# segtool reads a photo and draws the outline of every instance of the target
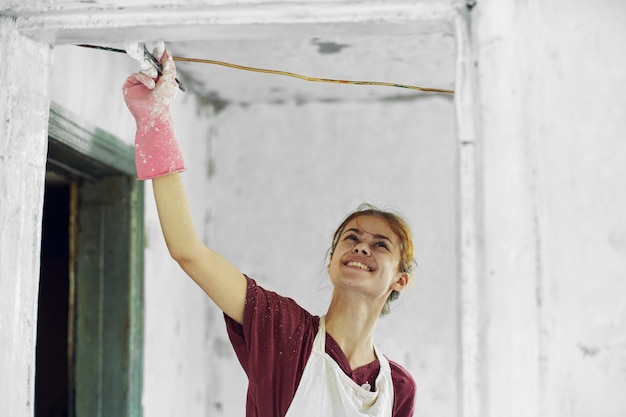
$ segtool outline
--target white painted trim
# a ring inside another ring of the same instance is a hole
[[[278,23],[276,19],[291,15],[295,16],[298,21],[311,18],[319,20],[319,16],[325,16],[324,21],[330,21],[327,17],[333,15],[353,15],[357,13],[376,18],[390,18],[389,13],[394,13],[403,20],[411,19],[417,16],[418,19],[429,18],[428,14],[451,15],[452,5],[442,2],[406,0],[299,0],[197,0],[184,5],[182,1],[116,0],[73,1],[67,0],[52,2],[44,0],[6,0],[2,6],[3,14],[19,17],[53,15],[57,16],[111,14],[131,14],[138,18],[143,14],[170,14],[185,11],[207,11],[217,16],[224,16],[234,14],[251,17],[247,24],[258,23],[254,16],[259,15],[263,19],[269,17],[272,23]]]
[[[480,218],[478,192],[478,172],[476,126],[476,97],[473,47],[471,38],[470,15],[466,8],[461,8],[455,20],[457,47],[457,69],[455,91],[455,100],[457,123],[457,137],[459,141],[459,192],[460,254],[459,288],[460,372],[459,385],[460,401],[459,417],[482,417],[481,384],[481,360],[482,354],[481,343],[482,339],[480,285],[479,281],[481,272],[479,241],[479,230]]]
[[[29,417],[34,416],[35,361],[41,241],[47,143],[47,133],[49,102],[48,91],[48,71],[51,55],[48,45],[33,42],[17,31],[14,21],[0,15],[0,54],[3,58],[0,75],[0,213],[0,416]]]
[[[163,39],[171,41],[219,39],[228,38],[257,38],[261,36],[275,36],[275,25],[286,25],[294,36],[317,36],[338,33],[349,24],[351,28],[351,36],[366,35],[412,34],[430,32],[453,31],[453,9],[448,5],[425,3],[412,4],[404,2],[382,3],[360,2],[335,2],[329,3],[306,2],[302,3],[273,3],[244,7],[240,6],[155,8],[149,9],[132,7],[99,9],[87,11],[80,9],[64,9],[54,13],[34,13],[17,14],[16,21],[19,29],[23,34],[40,41],[52,43],[71,43],[103,41],[116,43],[131,39],[147,41]],[[145,32],[154,33],[153,39],[145,39]],[[198,39],[198,33],[202,33],[202,38]]]

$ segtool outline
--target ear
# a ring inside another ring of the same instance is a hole
[[[391,289],[397,291],[401,291],[407,286],[410,281],[410,276],[409,274],[405,272],[400,272],[396,277],[395,281],[391,284]]]

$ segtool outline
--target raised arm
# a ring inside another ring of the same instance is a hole
[[[124,98],[137,123],[137,131],[135,139],[135,153],[138,179],[152,179],[155,199],[162,229],[169,252],[184,270],[226,314],[238,322],[242,324],[247,284],[242,273],[223,257],[206,247],[197,236],[191,217],[185,192],[178,172],[184,170],[184,163],[173,131],[170,108],[177,92],[175,65],[168,50],[162,58],[163,74],[156,81],[142,73],[133,74],[126,81],[123,88]]]

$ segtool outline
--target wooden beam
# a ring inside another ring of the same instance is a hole
[[[128,40],[140,40],[144,41],[163,40],[173,41],[273,37],[288,30],[292,37],[304,36],[308,37],[325,36],[349,32],[351,36],[382,35],[453,32],[453,8],[444,3],[412,3],[403,1],[385,2],[309,2],[296,3],[268,3],[191,6],[184,6],[169,4],[158,6],[135,6],[108,4],[104,6],[95,5],[88,9],[83,5],[59,5],[51,12],[49,7],[40,6],[26,9],[14,6],[2,12],[14,16],[19,30],[26,35],[41,42],[61,44],[88,42],[101,42],[116,43]],[[276,26],[281,28],[277,33]]]

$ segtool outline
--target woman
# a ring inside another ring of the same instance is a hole
[[[334,289],[326,316],[312,316],[292,300],[259,287],[253,279],[244,275],[228,261],[202,244],[194,230],[184,190],[178,173],[184,170],[184,164],[174,135],[169,108],[177,92],[175,65],[168,50],[162,57],[163,75],[155,80],[143,73],[132,74],[123,86],[124,98],[137,123],[135,145],[138,179],[151,179],[161,225],[170,254],[188,274],[224,312],[229,337],[249,380],[246,411],[248,417],[366,416],[405,417],[413,415],[415,384],[409,373],[380,353],[373,343],[374,329],[379,316],[388,312],[390,303],[409,284],[413,263],[413,247],[411,233],[405,222],[394,214],[366,206],[349,215],[334,233],[328,271]]]

